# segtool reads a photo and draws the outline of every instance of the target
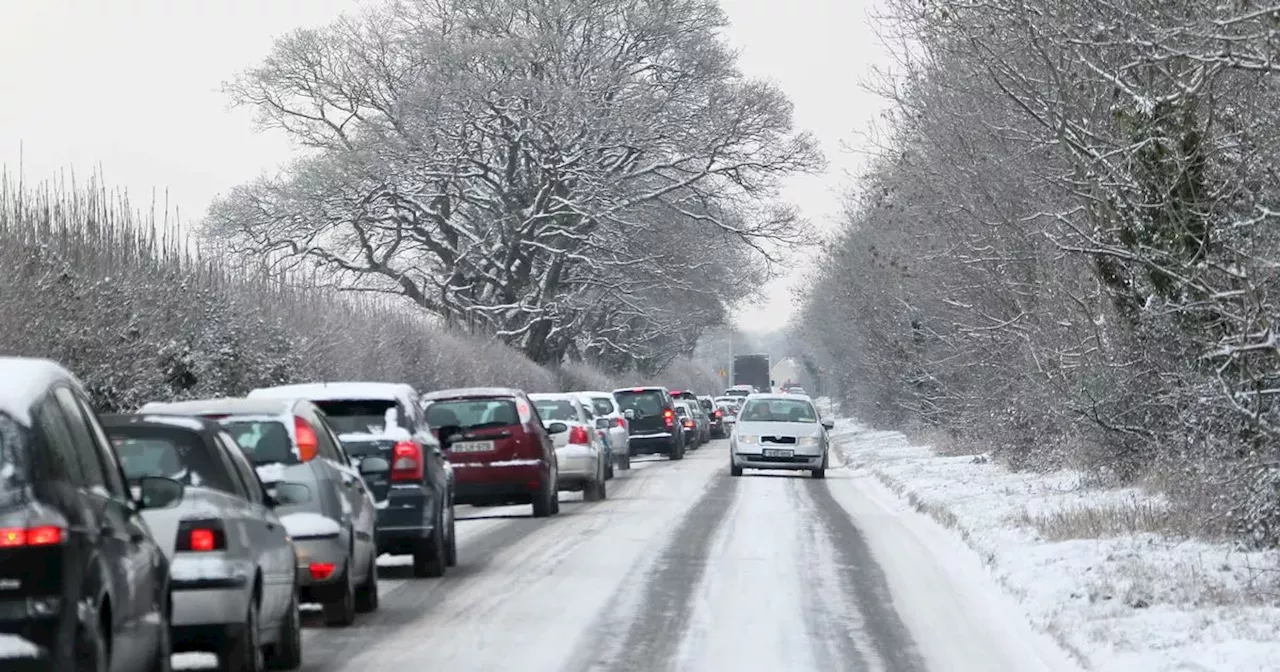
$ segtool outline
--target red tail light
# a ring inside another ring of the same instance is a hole
[[[626,422],[625,418],[620,417],[615,419],[616,427],[622,428],[626,428]]]
[[[336,568],[335,564],[331,563],[311,563],[308,568],[312,579],[315,581],[322,581],[326,580],[332,576]]]
[[[664,423],[666,427],[672,427],[674,424],[674,417],[675,415],[673,409],[665,409],[663,415]]]
[[[581,426],[575,426],[570,429],[568,440],[568,444],[585,445],[590,443],[589,435],[587,429]]]
[[[424,474],[424,465],[421,445],[413,441],[400,441],[393,447],[393,461],[390,476],[390,481],[422,481]]]
[[[225,530],[221,522],[216,520],[202,520],[200,521],[184,521],[179,525],[175,550],[182,552],[208,552],[226,550],[227,545]]]
[[[684,419],[683,423],[686,428],[691,428],[695,426],[695,424],[693,420],[689,419]]]
[[[43,546],[50,546],[62,543],[63,537],[63,530],[56,526],[39,526],[28,528],[0,528],[0,548],[9,548]]]
[[[717,409],[714,413],[714,417],[719,418],[723,417],[723,411]]]
[[[318,452],[318,441],[316,433],[314,429],[307,420],[301,417],[295,416],[294,420],[295,430],[295,439],[299,454],[300,461],[307,462],[315,458]]]

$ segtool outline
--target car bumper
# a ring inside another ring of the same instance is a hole
[[[675,443],[673,432],[665,432],[640,435],[629,435],[629,455],[660,454],[666,454],[670,453]]]
[[[320,538],[294,538],[297,561],[297,581],[301,602],[330,602],[345,588],[344,575],[350,559],[346,542],[341,536]],[[317,580],[310,571],[311,564],[332,564],[335,568],[326,578]]]
[[[825,455],[818,451],[802,453],[798,453],[790,457],[765,457],[762,453],[734,452],[731,459],[734,466],[743,468],[789,470],[808,470],[822,468],[825,462]]]
[[[543,487],[549,468],[541,459],[521,459],[495,462],[452,462],[455,475],[455,504],[485,504],[503,501],[528,500]]]
[[[434,530],[435,520],[435,497],[431,492],[420,486],[414,486],[403,488],[393,488],[388,494],[388,499],[376,503],[377,509],[376,535],[378,552],[396,554],[412,552],[414,546],[419,540],[430,537]]]
[[[243,622],[255,567],[249,561],[231,558],[220,552],[207,553],[178,553],[172,558],[170,569],[173,613],[170,624],[178,626]]]
[[[54,672],[59,669],[55,657],[57,651],[72,651],[72,634],[69,628],[59,638],[59,624],[60,614],[57,605],[60,601],[57,597],[49,597],[46,605],[54,610],[49,613],[38,613],[26,599],[0,599],[0,633],[20,637],[38,649],[33,656],[0,657],[0,670],[16,671],[36,670]]]

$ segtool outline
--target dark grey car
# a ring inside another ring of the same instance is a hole
[[[326,623],[343,627],[354,622],[356,612],[368,612],[377,609],[376,512],[372,495],[319,408],[307,400],[225,398],[145,405],[138,413],[208,417],[221,423],[252,462],[263,484],[274,497],[276,484],[289,483],[288,490],[310,493],[304,497],[290,495],[290,503],[275,509],[297,549],[299,595],[302,601],[323,604]]]

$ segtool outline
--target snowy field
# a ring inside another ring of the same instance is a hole
[[[1138,490],[1104,490],[1082,487],[1080,474],[1063,472],[1047,475],[1014,473],[977,455],[943,456],[926,446],[914,445],[900,433],[875,431],[842,419],[833,433],[838,451],[852,471],[869,473],[910,506],[929,515],[940,534],[947,527],[959,554],[976,555],[1035,627],[1052,635],[1090,668],[1099,672],[1218,671],[1280,670],[1280,597],[1277,593],[1277,553],[1242,553],[1227,545],[1166,538],[1141,531],[1141,519],[1162,506],[1158,498]]]

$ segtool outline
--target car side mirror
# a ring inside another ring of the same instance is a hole
[[[825,429],[830,430],[835,428],[835,422],[831,420],[822,420],[821,424]]]
[[[168,508],[182,500],[185,490],[184,484],[176,480],[168,478],[155,476],[147,476],[139,480],[138,506],[142,510]]]
[[[602,429],[609,429],[611,425],[610,421],[606,418],[598,418],[596,421],[597,428]]]
[[[567,424],[563,422],[553,422],[546,428],[548,433],[553,435],[567,432],[569,428]]]
[[[634,409],[628,409],[624,411],[624,417],[629,420],[633,420],[635,417],[635,413]]]
[[[359,471],[362,476],[378,475],[391,471],[391,465],[385,458],[374,456],[370,456],[362,459],[359,466]]]
[[[311,500],[311,489],[305,484],[293,482],[278,482],[267,492],[272,501],[272,507],[301,505]]]

